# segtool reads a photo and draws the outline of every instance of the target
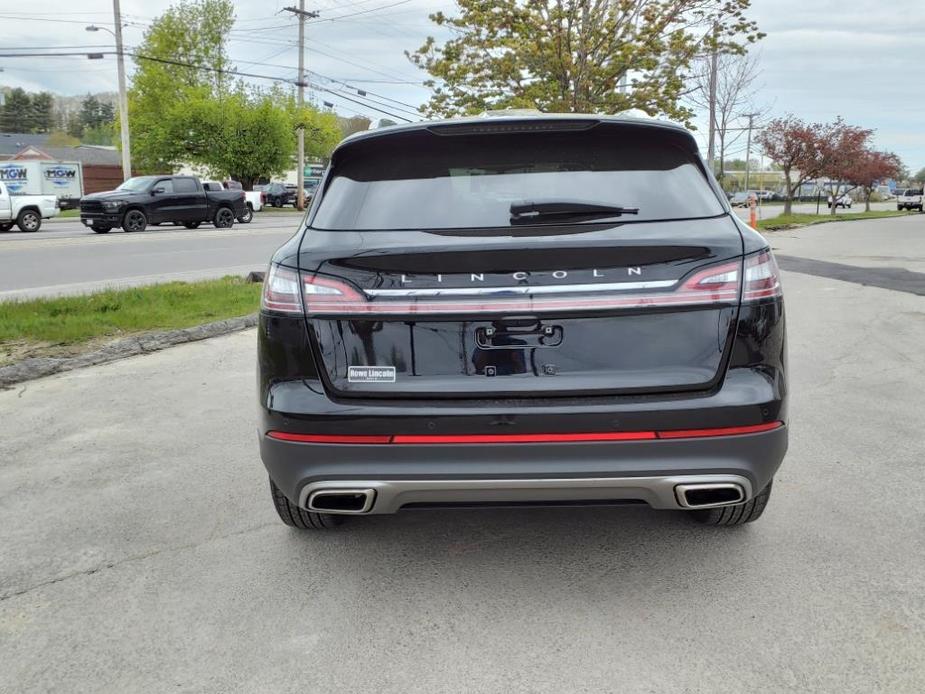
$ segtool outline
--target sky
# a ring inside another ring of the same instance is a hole
[[[808,121],[829,121],[841,115],[848,123],[875,129],[874,146],[896,152],[913,172],[925,167],[925,22],[921,21],[924,0],[894,0],[888,4],[857,0],[753,0],[748,14],[768,36],[757,45],[761,66],[759,104],[772,117],[792,113]],[[443,36],[426,16],[439,9],[452,13],[455,3],[440,0],[307,0],[306,8],[321,13],[307,25],[307,65],[316,86],[330,91],[312,91],[317,104],[329,100],[340,114],[390,117],[371,108],[414,119],[410,110],[427,100],[428,91],[421,83],[426,75],[408,62],[403,51],[417,49],[428,35]],[[86,32],[87,23],[113,27],[111,0],[32,0],[28,3],[0,0],[0,55],[17,49],[112,50],[112,37],[104,32]],[[237,18],[228,50],[238,69],[291,81],[297,74],[297,22],[282,9],[296,0],[236,0]],[[115,61],[112,55],[91,62],[83,56],[48,58],[0,58],[0,84],[73,95],[117,89]],[[148,23],[171,3],[167,0],[121,0],[127,47],[137,46]],[[356,88],[367,90],[367,106],[356,105]],[[733,146],[730,158],[744,157],[744,141]],[[703,119],[698,119],[700,141],[705,140]]]

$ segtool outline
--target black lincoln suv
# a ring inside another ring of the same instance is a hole
[[[386,514],[408,509],[448,507],[646,503],[655,509],[682,509],[704,524],[737,525],[760,517],[787,448],[784,308],[778,269],[765,239],[738,220],[700,158],[693,136],[679,126],[654,120],[619,117],[537,115],[417,123],[355,134],[337,147],[300,231],[275,253],[265,279],[258,338],[259,441],[274,504],[284,523],[301,528],[329,528],[351,514]]]

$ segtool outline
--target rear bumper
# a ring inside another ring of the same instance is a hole
[[[272,480],[289,499],[306,509],[312,492],[326,488],[372,489],[373,501],[368,513],[393,513],[409,505],[468,504],[502,504],[629,501],[644,502],[655,508],[684,508],[683,499],[678,496],[678,485],[712,483],[740,485],[744,498],[750,498],[766,486],[780,465],[788,447],[786,426],[768,432],[696,439],[563,443],[432,445],[393,445],[297,443],[260,436],[261,456]]]

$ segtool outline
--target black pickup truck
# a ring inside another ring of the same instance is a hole
[[[238,217],[244,215],[246,207],[244,192],[235,190],[207,191],[197,177],[154,175],[129,178],[115,190],[83,196],[80,203],[81,222],[98,233],[106,233],[117,226],[128,232],[144,231],[148,225],[173,222],[195,230],[202,222],[210,222],[217,228],[231,228]]]

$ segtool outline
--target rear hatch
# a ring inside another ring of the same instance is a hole
[[[512,397],[703,390],[722,379],[738,310],[742,238],[705,176],[690,136],[680,130],[631,124],[556,120],[441,126],[366,137],[344,145],[335,153],[322,196],[300,247],[299,266],[307,324],[326,387],[333,395],[373,397]]]

